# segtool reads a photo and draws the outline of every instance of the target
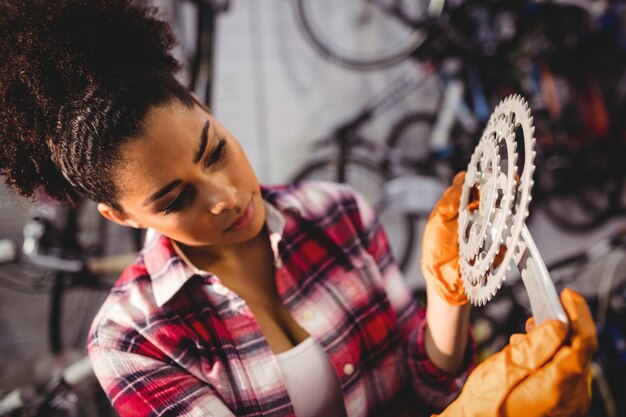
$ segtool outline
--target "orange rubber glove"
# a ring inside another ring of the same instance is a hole
[[[468,302],[464,292],[459,266],[458,229],[458,212],[462,187],[466,172],[460,172],[454,178],[452,184],[445,192],[432,211],[425,228],[422,245],[422,254],[421,267],[427,285],[435,290],[444,300],[453,305],[462,305]]]
[[[583,298],[572,290],[566,289],[561,294],[561,301],[570,321],[570,328],[558,320],[549,320],[529,330],[527,334],[516,334],[511,337],[509,345],[478,366],[469,377],[459,397],[443,411],[440,417],[500,417],[585,416],[590,404],[589,373],[590,360],[597,348],[596,330],[589,310]]]

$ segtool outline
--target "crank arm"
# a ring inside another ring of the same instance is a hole
[[[525,224],[521,233],[516,254],[514,260],[520,273],[529,298],[532,312],[536,324],[539,324],[548,319],[557,319],[569,325],[569,320],[562,306],[558,295],[547,269],[531,236]]]

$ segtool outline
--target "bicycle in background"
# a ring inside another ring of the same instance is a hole
[[[0,416],[20,416],[24,415],[93,417],[114,415],[106,397],[95,378],[89,359],[85,351],[86,331],[97,308],[122,270],[134,260],[143,240],[141,233],[135,230],[122,230],[98,215],[98,220],[85,223],[82,211],[85,207],[80,203],[74,207],[56,202],[43,195],[39,195],[37,204],[33,206],[29,219],[23,227],[23,241],[19,250],[12,251],[16,256],[0,264],[0,286],[16,292],[31,294],[49,294],[48,327],[48,349],[38,355],[31,363],[34,374],[31,383],[16,388],[0,397]],[[131,234],[113,236],[111,228]],[[120,248],[128,252],[119,252]]]
[[[451,173],[464,169],[492,108],[503,98],[512,93],[521,93],[528,98],[535,118],[537,144],[535,204],[542,204],[551,220],[566,231],[585,231],[603,224],[608,219],[626,212],[626,203],[623,191],[626,172],[622,162],[626,155],[626,128],[621,121],[626,101],[626,75],[623,49],[626,39],[619,17],[626,13],[622,2],[538,1],[492,1],[478,0],[417,2],[352,0],[332,7],[333,14],[324,13],[323,1],[295,0],[294,7],[297,19],[305,37],[324,58],[344,67],[360,71],[385,68],[405,59],[412,59],[437,69],[442,80],[440,105],[435,113],[408,114],[390,127],[385,146],[359,146],[360,139],[345,147],[345,127],[356,130],[351,124],[358,116],[336,128],[329,136],[335,142],[325,164],[317,156],[294,177],[305,179],[308,171],[312,177],[352,183],[359,190],[357,175],[316,174],[311,165],[326,165],[331,172],[341,172],[356,159],[370,161],[356,164],[373,166],[367,172],[379,170],[378,183],[391,182],[398,211],[410,210],[420,196],[421,177],[448,183]],[[385,194],[385,184],[372,187],[377,190],[370,202],[379,207],[393,208],[393,198],[386,204],[378,204]],[[399,237],[397,256],[404,263],[404,250],[406,238]],[[369,103],[363,107],[361,125],[381,112],[368,114]],[[410,157],[414,160],[413,169],[404,170],[411,165],[402,161]],[[395,179],[403,175],[416,175],[403,181]],[[392,82],[388,94],[391,98],[396,82]],[[419,80],[409,81],[406,85],[417,85]],[[437,167],[429,172],[424,166]],[[358,152],[358,159],[350,151]],[[401,158],[388,155],[401,154]]]
[[[227,12],[230,6],[230,0],[177,0],[172,2],[163,0],[159,5],[170,22],[179,42],[179,48],[175,51],[179,60],[184,63],[183,71],[178,77],[181,84],[186,85],[189,90],[195,92],[208,107],[212,106],[215,50],[216,40],[216,25],[219,15]]]
[[[462,98],[464,86],[459,66],[454,64],[442,67],[438,77],[435,66],[427,64],[400,76],[385,89],[374,96],[350,119],[336,127],[329,135],[314,143],[314,156],[292,177],[293,181],[317,180],[348,183],[361,193],[377,212],[388,234],[392,251],[401,269],[406,271],[410,266],[417,241],[418,219],[428,215],[452,178],[453,174],[467,164],[467,148],[475,146],[480,123],[466,106]],[[364,133],[366,127],[373,119],[390,110],[411,92],[418,89],[428,80],[438,79],[443,103],[439,107],[439,113],[413,112],[402,118],[391,128],[386,142],[377,141],[367,137]],[[424,138],[419,147],[403,148],[406,139]],[[456,141],[449,141],[453,128]]]

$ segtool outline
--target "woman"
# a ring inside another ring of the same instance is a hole
[[[26,4],[1,3],[0,28],[4,56],[0,68],[0,171],[15,191],[29,197],[37,188],[62,201],[74,202],[82,196],[93,200],[104,217],[123,226],[149,229],[149,238],[134,264],[122,274],[94,321],[87,344],[97,377],[120,415],[309,416],[413,415],[440,411],[455,399],[473,365],[467,307],[456,264],[456,238],[456,211],[461,174],[442,199],[427,226],[423,261],[429,300],[425,310],[413,300],[390,253],[385,234],[365,201],[346,186],[315,183],[286,186],[260,186],[238,141],[172,76],[179,67],[169,52],[174,42],[168,26],[154,18],[151,10],[127,0],[40,0]],[[580,390],[595,340],[586,330],[593,326],[583,301],[572,294],[563,300],[568,313],[576,313],[572,345],[565,344],[567,327],[551,321],[518,338],[506,349],[476,370],[460,397],[448,407],[450,415],[492,415],[522,405],[542,414],[566,409],[583,410],[589,395],[570,396],[572,389]],[[527,393],[549,384],[556,389],[566,380],[568,391],[545,405]],[[567,364],[576,356],[579,366],[573,371],[554,359],[567,348]],[[490,400],[478,405],[482,389],[491,389]],[[485,375],[498,379],[485,385]],[[521,371],[520,364],[533,364]]]

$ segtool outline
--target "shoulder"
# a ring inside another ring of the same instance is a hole
[[[89,334],[89,344],[94,343],[111,347],[118,344],[125,339],[140,326],[142,321],[146,321],[154,313],[156,306],[152,292],[151,280],[141,254],[134,262],[124,270],[114,285],[93,320]]]
[[[347,214],[358,211],[360,198],[358,194],[350,185],[344,184],[320,181],[304,181],[296,183],[284,185],[277,185],[263,186],[262,190],[264,198],[281,210],[287,210],[294,209],[307,218],[314,219],[322,215],[327,215],[339,209]]]
[[[298,220],[290,223],[286,230],[287,237],[298,240],[302,237],[303,233],[310,237],[314,235],[321,239],[322,235],[326,236],[325,243],[332,242],[339,247],[349,251],[365,239],[365,232],[364,227],[367,216],[363,216],[361,202],[363,198],[350,185],[329,182],[309,181],[281,186],[263,187],[269,191],[267,201],[284,213],[293,214]]]

